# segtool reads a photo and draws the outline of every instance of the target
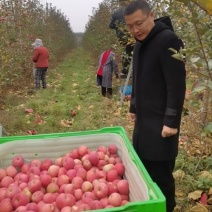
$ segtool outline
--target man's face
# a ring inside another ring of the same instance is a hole
[[[134,37],[140,41],[143,41],[148,35],[154,26],[155,25],[154,20],[154,16],[153,12],[148,13],[150,14],[143,13],[143,11],[139,9],[133,13],[129,15],[125,16],[125,21],[128,28],[133,37]]]

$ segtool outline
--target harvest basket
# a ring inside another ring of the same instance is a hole
[[[80,146],[81,145],[87,145],[91,149],[96,150],[98,146],[103,145],[107,146],[110,144],[115,144],[118,149],[118,154],[122,160],[125,167],[125,173],[124,178],[128,179],[130,191],[130,203],[120,207],[97,210],[94,210],[98,212],[114,211],[137,212],[165,212],[165,198],[156,184],[151,179],[133,148],[129,140],[125,131],[122,127],[110,127],[99,130],[76,132],[64,133],[48,134],[29,136],[17,136],[0,138],[0,168],[4,168],[10,164],[13,157],[21,154],[26,160],[39,159],[41,160],[47,158],[55,159],[63,155],[71,150]]]

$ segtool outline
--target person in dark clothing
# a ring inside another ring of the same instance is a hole
[[[46,74],[49,64],[49,53],[47,48],[43,46],[42,40],[40,39],[36,39],[34,43],[32,45],[34,48],[34,52],[32,60],[35,64],[35,69],[36,67],[35,74],[35,89],[38,90],[40,89],[40,81],[42,81],[42,86],[44,89],[47,88],[46,79]]]
[[[121,73],[124,79],[127,75],[130,64],[132,56],[133,49],[133,45],[129,42],[129,38],[130,38],[128,31],[126,28],[126,26],[124,18],[124,11],[126,3],[126,0],[119,0],[120,7],[114,11],[111,17],[110,23],[109,24],[109,28],[113,29],[116,31],[116,35],[121,46],[123,46],[125,52],[123,56],[122,54],[122,68]]]
[[[118,68],[117,63],[115,58],[115,54],[112,50],[108,49],[109,50],[106,50],[100,55],[98,69],[96,74],[97,76],[97,85],[100,86],[101,86],[101,90],[102,96],[112,96],[112,74],[114,73],[117,79],[118,77],[119,79],[118,72]]]
[[[178,143],[182,110],[184,102],[186,83],[185,81],[186,75],[185,65],[183,61],[173,58],[173,52],[170,48],[174,49],[177,51],[184,47],[181,39],[174,33],[171,21],[169,17],[163,17],[155,20],[154,15],[146,1],[142,0],[135,0],[128,4],[124,12],[125,21],[128,28],[132,35],[136,40],[133,55],[133,73],[132,92],[129,112],[129,116],[135,123],[133,135],[133,146],[141,160],[151,177],[158,185],[166,198],[166,202],[167,212],[173,211],[176,205],[175,198],[175,183],[172,172],[175,166],[175,162],[178,152]]]

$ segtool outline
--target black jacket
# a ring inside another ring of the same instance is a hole
[[[155,25],[147,37],[141,42],[137,41],[134,48],[133,65],[133,85],[130,112],[135,113],[136,115],[135,127],[133,137],[133,146],[141,159],[160,161],[172,160],[176,158],[178,151],[178,144],[179,132],[177,135],[165,138],[162,138],[161,134],[163,126],[165,125],[172,128],[178,128],[178,133],[180,129],[181,114],[183,106],[185,93],[185,74],[186,76],[185,63],[172,57],[173,52],[169,48],[177,50],[184,47],[182,42],[173,31],[170,19],[168,17],[164,17],[155,21]]]
[[[125,7],[124,6],[120,6],[119,8],[114,11],[111,17],[110,23],[109,24],[109,28],[114,29],[115,29],[116,33],[116,35],[119,39],[120,40],[124,42],[128,42],[127,41],[128,34],[125,26],[124,11]]]

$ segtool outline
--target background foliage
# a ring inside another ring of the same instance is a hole
[[[34,42],[35,38],[41,38],[45,46],[49,49],[50,55],[50,65],[53,66],[53,64],[59,61],[76,46],[75,36],[71,28],[69,23],[64,15],[54,7],[48,4],[42,6],[39,0],[0,0],[0,73],[0,94],[3,94],[9,88],[20,85],[20,81],[22,86],[28,86],[29,81],[25,80],[27,77],[31,76],[32,70],[32,64],[31,59],[33,52],[31,44]]]

